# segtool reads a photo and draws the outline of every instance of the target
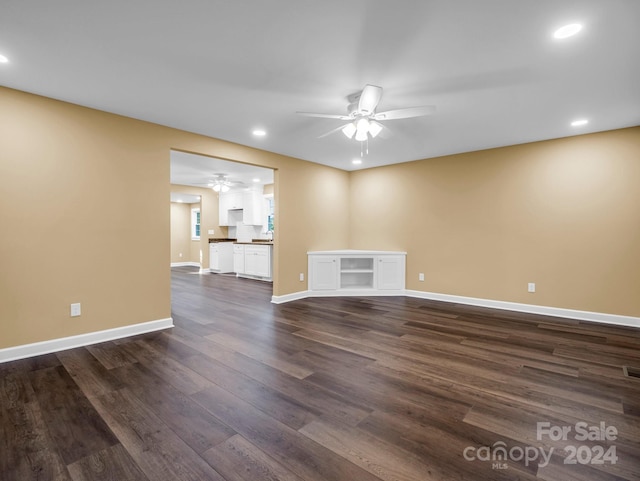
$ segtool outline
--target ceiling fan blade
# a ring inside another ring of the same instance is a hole
[[[358,112],[364,115],[368,115],[374,112],[381,98],[382,94],[382,88],[377,86],[367,84],[364,88],[360,96],[358,104]]]
[[[424,116],[434,113],[436,109],[435,106],[423,106],[419,107],[414,107],[387,111],[374,114],[372,118],[376,120],[389,120],[400,119]]]
[[[347,124],[341,126],[331,130],[317,137],[318,139],[326,137],[332,134],[342,130]]]
[[[310,117],[329,118],[329,119],[350,120],[352,118],[346,115],[326,114],[321,113],[305,112],[296,112],[297,114]]]

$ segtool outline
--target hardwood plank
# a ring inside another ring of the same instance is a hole
[[[379,481],[376,477],[329,450],[319,445],[296,431],[277,421],[224,390],[215,386],[191,396],[195,400],[246,439],[298,475],[308,481],[344,480]]]
[[[364,404],[354,401],[350,395],[338,394],[309,382],[289,376],[272,367],[239,354],[218,351],[214,354],[216,359],[230,368],[242,373],[297,401],[312,412],[319,412],[323,416],[332,417],[341,422],[354,426],[370,413],[370,409]]]
[[[151,481],[144,474],[130,456],[127,451],[121,444],[118,444],[99,451],[77,461],[67,467],[73,481]]]
[[[234,370],[223,364],[207,357],[199,355],[185,360],[185,364],[217,385],[247,402],[271,417],[294,429],[298,429],[316,418],[321,412],[305,406],[300,402],[239,372]]]
[[[303,479],[263,452],[240,435],[236,435],[218,446],[212,448],[203,454],[203,458],[229,481],[303,481]]]
[[[391,481],[438,480],[443,479],[443,473],[438,470],[437,464],[425,460],[421,460],[394,446],[353,428],[340,427],[318,420],[302,428],[299,432],[374,475],[383,480]]]
[[[225,480],[174,433],[149,409],[125,388],[93,399],[96,408],[114,432],[131,457],[150,480],[157,481],[199,481],[203,480],[222,481]]]
[[[58,356],[66,370],[87,397],[101,395],[121,388],[124,385],[114,376],[87,350],[82,348],[60,352]]]
[[[107,342],[88,346],[86,349],[107,369],[112,369],[138,362],[133,356],[131,356],[114,342]]]
[[[7,480],[47,480],[72,481],[55,444],[49,436],[48,430],[38,402],[27,402],[7,409],[0,405],[0,479]]]
[[[299,379],[303,379],[313,372],[297,365],[289,360],[287,354],[279,351],[277,347],[267,350],[256,350],[252,343],[246,341],[222,332],[207,335],[206,338],[220,345],[233,350],[248,357],[252,358]]]
[[[170,357],[164,356],[142,340],[137,342],[120,345],[129,355],[134,357],[143,365],[184,394],[189,394],[200,391],[211,383],[201,376]]]
[[[55,448],[60,454],[66,465],[89,455],[93,452],[116,444],[117,440],[109,428],[70,376],[63,366],[31,372],[31,381],[45,422]]]
[[[197,453],[201,453],[233,436],[235,432],[227,426],[223,424],[186,395],[176,389],[141,364],[134,364],[121,367],[113,371],[126,385],[131,392],[147,407],[155,414],[176,434]]]

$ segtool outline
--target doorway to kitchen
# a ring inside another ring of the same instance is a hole
[[[245,163],[179,151],[171,149],[170,160],[171,208],[171,267],[185,269],[195,274],[226,276],[269,283],[273,281],[273,247],[275,239],[275,205],[274,170]]]

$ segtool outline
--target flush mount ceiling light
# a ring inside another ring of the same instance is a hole
[[[571,126],[575,127],[587,125],[589,121],[586,119],[580,119],[572,122],[571,121]]]
[[[578,23],[572,23],[574,24],[569,24],[559,28],[554,32],[553,37],[557,39],[564,39],[572,36],[578,33],[582,29],[582,25]]]

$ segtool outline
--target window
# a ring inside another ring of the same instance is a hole
[[[274,232],[274,226],[273,222],[274,218],[274,200],[273,196],[268,196],[270,197],[265,196],[267,203],[267,226],[266,231]]]
[[[198,240],[200,239],[201,217],[200,208],[191,208],[191,236],[192,240]]]

